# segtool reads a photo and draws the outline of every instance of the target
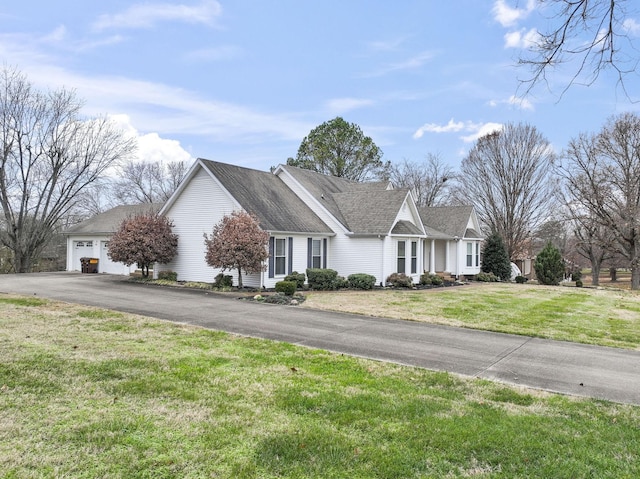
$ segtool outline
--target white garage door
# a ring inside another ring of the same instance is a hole
[[[72,270],[77,271],[81,271],[81,265],[80,258],[93,256],[93,241],[73,241],[73,249],[72,266]]]
[[[111,260],[108,255],[108,241],[101,241],[100,253],[99,272],[101,273],[120,274],[124,274],[124,270],[125,266],[121,263],[117,263]]]

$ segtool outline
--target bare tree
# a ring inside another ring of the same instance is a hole
[[[502,236],[511,261],[516,259],[523,251],[531,234],[542,222],[552,216],[551,208],[554,204],[552,168],[555,156],[548,141],[535,127],[524,124],[507,124],[502,131],[495,131],[478,139],[466,158],[462,161],[459,181],[461,185],[460,194],[471,204],[475,206],[480,220],[487,231],[495,231]]]
[[[573,62],[573,71],[572,76],[564,91],[577,81],[590,86],[604,70],[613,70],[617,74],[619,83],[629,98],[625,78],[630,74],[636,74],[639,57],[632,38],[628,34],[627,14],[626,7],[632,3],[626,0],[540,0],[545,6],[551,17],[550,27],[547,31],[539,32],[538,40],[530,49],[531,56],[522,55],[518,63],[531,68],[532,75],[524,81],[528,93],[537,84],[542,82],[547,83],[548,72],[561,64]]]
[[[578,255],[588,260],[591,266],[592,284],[598,286],[602,264],[613,257],[611,245],[614,241],[610,230],[604,227],[588,215],[588,211],[585,215],[575,215],[574,228],[574,234],[576,241],[575,250]]]
[[[440,157],[434,154],[428,154],[425,161],[421,163],[414,162],[404,159],[400,164],[391,166],[389,172],[390,176],[390,180],[396,187],[407,188],[411,189],[415,197],[416,203],[420,206],[430,207],[431,206],[439,206],[447,202],[450,192],[450,186],[455,176],[453,168],[443,163]]]
[[[163,203],[172,195],[186,174],[189,165],[184,161],[166,162],[158,161],[154,162],[129,160],[117,168],[119,179],[115,181],[114,190],[117,202],[128,204],[151,203]]]
[[[0,72],[0,203],[4,218],[0,232],[0,242],[12,251],[15,272],[29,272],[33,264],[54,233],[59,222],[79,200],[79,193],[94,182],[115,162],[130,155],[135,148],[133,139],[127,139],[115,125],[106,118],[83,119],[80,115],[81,103],[73,92],[65,89],[43,92],[36,90],[19,70],[4,67]]]
[[[566,183],[566,189],[573,202],[588,211],[590,218],[609,232],[613,239],[611,246],[626,259],[632,271],[632,289],[640,289],[640,116],[630,113],[626,113],[611,118],[598,135],[581,135],[576,139],[572,140],[565,154],[566,163],[560,171]]]

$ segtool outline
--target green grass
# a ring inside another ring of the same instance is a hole
[[[309,294],[304,304],[306,307],[326,309],[401,319],[420,321],[545,338],[640,350],[640,295],[636,292],[582,288],[492,283],[470,286],[412,291],[387,290],[368,292],[338,292],[326,294]]]
[[[360,359],[276,342],[246,338],[124,314],[53,302],[22,303],[19,297],[0,304],[0,477],[17,478],[65,477],[84,478],[285,478],[408,478],[475,477],[634,478],[640,476],[640,407],[561,396],[441,373]]]

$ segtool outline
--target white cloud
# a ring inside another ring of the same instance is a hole
[[[103,14],[93,23],[93,29],[97,31],[113,28],[119,29],[128,28],[150,28],[161,22],[176,21],[199,24],[212,25],[222,12],[222,6],[215,0],[204,0],[199,4],[191,6],[183,4],[165,3],[143,3],[135,4],[120,13],[112,14]]]
[[[625,19],[623,23],[623,27],[628,33],[633,35],[636,36],[640,36],[640,23],[634,19]]]
[[[422,126],[413,134],[413,139],[418,139],[422,137],[426,132],[435,133],[439,133],[458,132],[465,129],[465,123],[460,121],[461,122],[456,122],[452,119],[445,125],[440,125],[433,123],[429,123]]]
[[[430,51],[425,51],[407,59],[396,63],[391,63],[382,67],[378,70],[369,74],[363,75],[366,77],[370,77],[383,76],[390,73],[398,71],[417,69],[421,67],[435,56],[435,53]]]
[[[505,2],[507,0],[496,0],[492,9],[492,11],[495,20],[499,22],[504,27],[509,27],[515,25],[521,20],[527,17],[535,8],[536,4],[536,0],[527,0],[525,8],[513,8]]]
[[[465,143],[472,142],[485,135],[494,131],[503,129],[503,125],[499,123],[482,123],[480,124],[469,121],[464,122],[460,121],[456,122],[452,119],[445,125],[440,125],[433,123],[429,123],[422,126],[414,133],[413,138],[418,139],[422,137],[426,132],[435,133],[445,133],[470,132],[471,134],[460,137]]]
[[[129,135],[137,139],[137,159],[141,161],[156,162],[160,162],[164,163],[178,161],[184,161],[190,164],[194,159],[189,152],[182,148],[179,141],[165,138],[161,138],[157,132],[142,134],[133,126],[128,115],[121,114],[119,115],[110,115],[110,118],[115,122]]]
[[[508,99],[504,100],[490,100],[487,104],[491,107],[496,107],[502,104],[507,104],[515,107],[522,110],[529,110],[533,111],[535,108],[532,102],[526,98],[522,98],[512,95]]]
[[[460,137],[465,143],[469,143],[473,142],[482,137],[488,134],[493,132],[502,130],[505,125],[498,123],[487,122],[489,123],[477,124],[472,124],[472,134],[465,136]]]
[[[505,41],[505,48],[528,48],[538,43],[540,36],[537,30],[533,28],[527,31],[523,29],[516,31],[509,32],[504,35]]]
[[[513,95],[508,99],[508,103],[517,107],[524,110],[534,110],[534,106],[532,102],[529,100],[525,98],[520,98]]]
[[[298,142],[316,125],[301,120],[295,115],[264,112],[237,104],[220,101],[177,87],[119,76],[92,76],[74,72],[63,68],[60,61],[48,51],[41,48],[40,41],[29,36],[0,34],[0,57],[6,58],[9,64],[19,64],[21,70],[37,88],[44,89],[65,87],[72,87],[85,102],[83,113],[89,116],[95,116],[107,113],[116,114],[125,112],[131,117],[131,123],[146,132],[156,132],[163,137],[179,135],[186,135],[205,138],[209,141],[234,141],[251,142],[259,138],[264,142],[267,138]]]
[[[372,105],[373,101],[369,99],[357,98],[336,98],[328,101],[326,106],[329,111],[333,114],[342,114],[352,110]]]
[[[386,52],[397,51],[400,46],[405,42],[405,37],[389,40],[373,41],[368,43],[369,48],[374,51],[381,52]]]
[[[45,42],[50,42],[57,43],[63,41],[66,37],[67,31],[65,25],[60,25],[44,38]]]

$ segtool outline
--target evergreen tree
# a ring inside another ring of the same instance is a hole
[[[549,241],[544,248],[537,256],[534,265],[537,279],[540,284],[549,285],[558,285],[563,278],[564,272],[564,265],[562,257],[559,250]]]
[[[481,268],[483,272],[494,274],[504,281],[510,280],[512,271],[511,270],[511,265],[503,239],[495,230],[486,240],[483,251],[483,260]]]

